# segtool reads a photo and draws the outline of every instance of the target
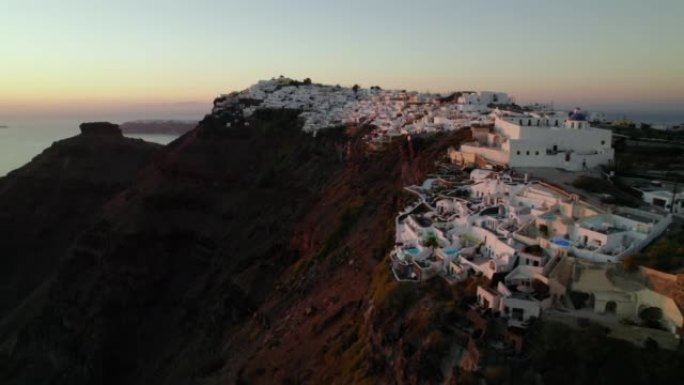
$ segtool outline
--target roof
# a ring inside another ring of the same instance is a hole
[[[568,120],[573,121],[586,121],[587,119],[586,113],[585,113],[580,109],[578,108],[569,114]]]
[[[484,179],[486,178],[494,172],[492,170],[478,169],[474,169],[470,174],[471,179]]]

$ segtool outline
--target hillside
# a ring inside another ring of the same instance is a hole
[[[237,381],[246,372],[251,355],[267,354],[252,336],[255,325],[283,320],[290,311],[300,317],[308,306],[317,306],[316,320],[339,314],[326,322],[332,333],[363,313],[363,303],[374,267],[384,257],[392,215],[398,204],[401,184],[417,179],[451,139],[426,144],[426,155],[410,161],[399,147],[380,155],[367,154],[358,130],[331,130],[315,137],[301,131],[294,112],[262,111],[251,118],[250,126],[234,125],[228,130],[222,121],[209,117],[195,130],[168,146],[132,187],[109,202],[103,215],[73,245],[71,255],[49,287],[50,297],[37,318],[5,337],[5,345],[14,340],[12,352],[4,350],[3,383],[179,383],[222,377]],[[329,336],[327,332],[295,354],[312,358],[308,349],[320,349]],[[318,296],[326,294],[337,298],[335,306],[324,308]],[[306,333],[311,325],[307,322],[294,326],[289,336]],[[287,379],[292,373],[286,365],[278,376]],[[321,362],[306,362],[312,369]]]
[[[116,126],[103,124],[82,125],[83,134],[57,142],[34,158],[32,162],[0,179],[0,248],[2,255],[0,270],[0,314],[4,315],[21,301],[53,272],[61,259],[82,228],[92,222],[99,215],[101,206],[130,184],[144,165],[149,162],[161,146],[141,141],[124,138]],[[104,131],[97,131],[103,127]]]

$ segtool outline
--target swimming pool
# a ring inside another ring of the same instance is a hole
[[[570,242],[572,241],[562,238],[556,238],[552,239],[552,241],[553,243],[562,247],[570,247],[572,243]]]
[[[587,226],[595,228],[599,228],[603,226],[604,222],[604,220],[603,216],[597,216],[595,217],[589,218],[584,220],[583,223]]]
[[[444,253],[448,256],[453,256],[457,254],[460,250],[461,249],[451,248],[446,248],[448,249],[444,249]]]
[[[552,214],[545,214],[540,217],[545,220],[552,221],[556,220],[556,215]]]
[[[419,250],[417,248],[413,247],[409,248],[404,249],[404,252],[413,256],[417,256],[419,254]]]

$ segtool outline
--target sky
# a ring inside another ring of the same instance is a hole
[[[110,110],[153,111],[181,110],[207,112],[215,95],[245,88],[259,80],[281,75],[297,78],[311,77],[315,82],[443,92],[454,90],[493,90],[509,92],[520,102],[552,102],[560,106],[578,106],[608,109],[684,110],[684,0],[572,0],[486,0],[412,0],[287,0],[161,0],[3,0],[0,15],[0,115],[64,113]]]

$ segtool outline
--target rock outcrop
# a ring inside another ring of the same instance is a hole
[[[83,125],[86,133],[57,142],[37,156],[28,164],[0,179],[0,336],[10,320],[19,324],[30,315],[28,311],[49,294],[48,284],[59,266],[66,256],[68,250],[83,230],[97,221],[104,204],[120,193],[133,182],[140,171],[151,161],[162,146],[122,137],[111,125],[96,125],[94,130],[89,129],[94,125]]]
[[[80,128],[81,134],[86,135],[95,135],[115,137],[122,137],[123,135],[121,130],[117,124],[106,122],[91,122],[87,123],[81,123]]]

